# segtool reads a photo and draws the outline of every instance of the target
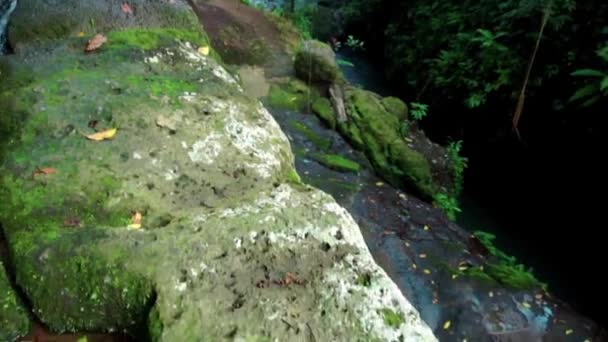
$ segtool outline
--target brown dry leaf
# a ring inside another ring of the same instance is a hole
[[[143,217],[141,213],[137,211],[136,211],[132,217],[131,220],[132,223],[127,227],[129,228],[136,229],[140,229],[142,225],[141,224],[142,219]]]
[[[96,50],[100,47],[105,43],[107,42],[107,38],[100,34],[96,34],[93,38],[89,40],[85,49],[85,52],[91,52]]]
[[[115,128],[96,133],[88,135],[85,135],[87,139],[95,141],[101,141],[111,139],[116,135],[117,129]]]
[[[121,6],[122,11],[127,14],[133,14],[132,10],[128,3],[123,3]]]
[[[57,173],[57,171],[55,168],[47,167],[42,167],[44,168],[39,168],[32,174],[33,176],[44,175],[48,175]]]

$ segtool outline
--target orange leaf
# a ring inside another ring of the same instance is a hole
[[[38,168],[33,174],[33,176],[44,175],[48,175],[57,173],[57,170],[53,168],[49,167],[46,167],[42,168]]]
[[[121,6],[122,11],[127,14],[133,14],[132,10],[128,3],[123,3]]]
[[[100,34],[96,34],[93,38],[89,40],[85,49],[85,52],[91,52],[96,50],[100,47],[106,42],[107,42],[107,38]]]
[[[140,212],[136,211],[132,217],[131,220],[132,223],[128,226],[130,228],[137,229],[141,228],[142,215]]]
[[[111,139],[116,135],[117,130],[116,128],[108,130],[92,134],[85,136],[90,140],[97,141],[101,141]]]

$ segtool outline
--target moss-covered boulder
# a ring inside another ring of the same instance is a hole
[[[338,125],[339,130],[353,143],[355,147],[364,151],[376,169],[388,180],[392,183],[399,186],[407,186],[428,198],[432,198],[437,191],[438,187],[434,182],[430,163],[422,152],[413,148],[405,141],[400,132],[401,122],[399,114],[403,114],[403,109],[398,106],[390,106],[391,112],[386,108],[381,97],[371,92],[355,88],[348,88],[345,93],[346,97],[345,101],[348,115],[348,121]],[[399,109],[396,114],[394,108]]]
[[[403,101],[398,98],[394,97],[386,97],[382,99],[382,103],[385,109],[390,113],[394,115],[400,120],[408,120],[408,107]]]
[[[0,340],[5,341],[11,341],[15,340],[19,337],[26,335],[29,331],[30,327],[30,321],[26,310],[23,306],[17,295],[11,286],[5,270],[5,266],[0,260]]]
[[[296,55],[295,62],[295,67],[296,75],[301,79],[307,82],[324,82],[333,83],[339,75],[339,69],[337,65],[334,52],[330,46],[319,41],[313,40],[308,40],[303,43]]]
[[[164,1],[138,0],[132,0],[128,2],[131,13],[124,12],[122,6],[126,1],[118,0],[94,0],[90,1],[76,0],[48,1],[34,0],[18,1],[17,7],[12,17],[9,33],[9,40],[17,51],[22,47],[36,43],[76,36],[80,34],[87,36],[110,31],[119,28],[134,28],[171,27],[177,29],[196,30],[199,25],[197,18],[194,16],[186,0]]]
[[[70,37],[23,46],[20,54],[2,58],[0,64],[6,73],[0,81],[3,120],[11,124],[10,136],[3,139],[0,171],[0,220],[5,232],[16,273],[16,280],[39,318],[54,331],[126,331],[138,337],[161,341],[214,341],[224,339],[259,341],[310,339],[321,341],[417,340],[434,341],[432,333],[382,269],[374,262],[352,217],[328,195],[299,183],[288,139],[260,102],[245,95],[233,77],[215,60],[196,51],[206,40],[204,33],[198,30],[147,28],[107,31],[108,42],[92,54],[82,52],[87,37]],[[404,319],[386,322],[387,309]],[[370,280],[363,285],[356,281],[364,274]]]

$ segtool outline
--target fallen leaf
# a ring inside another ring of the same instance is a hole
[[[385,184],[382,182],[378,182],[375,184],[379,187],[383,186]]]
[[[127,14],[133,14],[132,10],[128,3],[123,3],[121,6],[122,11]]]
[[[101,141],[111,139],[116,135],[117,129],[115,128],[113,129],[107,130],[100,132],[92,134],[85,136],[90,140],[97,141]]]
[[[209,46],[203,46],[198,49],[198,51],[199,53],[204,56],[208,56],[210,51],[210,50]]]
[[[137,229],[141,228],[142,215],[140,212],[136,211],[132,217],[131,220],[132,223],[127,227],[133,229]]]
[[[32,174],[33,176],[44,175],[48,175],[57,173],[57,171],[55,168],[47,167],[42,167],[44,168],[39,168]]]
[[[423,270],[424,274],[428,274],[427,275],[431,274],[431,271],[429,269],[425,269]]]
[[[426,258],[427,256],[427,255],[423,253],[418,256],[421,258]]]
[[[407,200],[407,196],[404,194],[399,194],[399,197],[402,199]]]
[[[490,298],[493,298],[494,296],[494,294],[491,290],[488,295],[489,295]]]
[[[465,271],[469,268],[466,266],[459,266],[458,269],[460,271]]]
[[[457,278],[459,276],[456,274],[452,274],[452,277],[451,277],[453,280]]]
[[[449,329],[451,325],[451,321],[449,320],[447,321],[443,324],[443,329],[445,330]]]
[[[428,225],[424,225],[423,229],[426,231],[430,230],[430,227]]]
[[[417,265],[414,263],[413,262],[412,267],[414,270],[417,269]]]
[[[531,305],[527,302],[523,302],[522,305],[526,308],[531,308]]]
[[[573,329],[569,329],[565,331],[566,336],[567,335],[571,335],[574,331]]]
[[[84,37],[85,33],[81,31],[82,32],[79,32],[77,36],[80,37]]]
[[[100,34],[96,34],[93,38],[89,40],[85,49],[85,52],[91,52],[96,50],[100,47],[106,42],[107,42],[107,38]]]

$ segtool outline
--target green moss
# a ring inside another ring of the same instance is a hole
[[[360,170],[360,165],[353,161],[338,155],[333,154],[313,153],[311,156],[317,161],[327,167],[339,171],[344,171],[358,173]]]
[[[329,100],[325,98],[319,98],[313,102],[312,107],[313,112],[318,116],[332,129],[336,129],[336,119],[333,108]]]
[[[126,261],[110,262],[97,249],[96,243],[105,236],[102,230],[88,230],[64,231],[51,241],[33,233],[22,231],[9,235],[12,256],[15,263],[17,282],[32,302],[35,314],[54,331],[73,331],[78,330],[101,331],[112,328],[129,330],[140,324],[147,311],[148,302],[153,294],[151,285],[141,276],[131,273],[119,266]]]
[[[295,121],[290,121],[290,126],[299,133],[303,135],[310,141],[319,149],[324,151],[328,150],[331,146],[331,140],[328,138],[323,138],[319,136],[311,129],[307,126],[299,122]]]
[[[371,276],[369,273],[360,274],[356,281],[356,284],[360,286],[368,287],[371,286]]]
[[[432,178],[430,164],[422,154],[408,146],[402,138],[399,130],[400,122],[396,115],[390,113],[386,110],[379,97],[373,93],[357,89],[349,89],[346,94],[347,99],[346,103],[350,121],[339,125],[339,131],[350,140],[355,147],[364,151],[377,171],[390,182],[399,187],[408,186],[427,199],[433,198],[437,187]]]
[[[506,286],[518,289],[529,289],[538,288],[547,289],[547,284],[540,282],[533,274],[532,269],[526,269],[524,265],[517,263],[515,257],[510,256],[501,251],[494,245],[495,235],[485,232],[478,231],[473,234],[484,246],[489,251],[491,258],[485,266],[484,271],[486,274],[502,284]]]
[[[382,99],[382,103],[385,109],[390,113],[396,116],[398,120],[402,121],[403,120],[407,120],[408,114],[408,107],[403,101],[398,98],[394,97],[386,97]]]
[[[287,176],[287,180],[289,183],[296,184],[300,184],[302,183],[300,178],[296,170],[295,169],[291,169],[288,173]]]
[[[269,104],[274,107],[279,108],[286,109],[294,111],[299,111],[304,109],[306,105],[308,94],[295,92],[290,89],[280,85],[272,85],[270,89],[269,96]]]
[[[150,337],[150,341],[155,342],[161,340],[163,329],[163,324],[158,310],[155,306],[150,312],[148,316],[148,333]]]
[[[157,49],[162,46],[171,45],[176,39],[185,42],[190,42],[194,48],[202,46],[210,46],[210,41],[206,34],[199,30],[189,30],[170,28],[154,29],[130,29],[108,32],[108,42],[101,48],[114,49],[123,49],[127,47],[138,47],[143,50],[150,50]]]
[[[384,319],[385,324],[389,326],[394,328],[398,328],[401,324],[405,323],[405,318],[402,312],[396,312],[391,309],[387,308],[383,308],[378,311],[378,313],[382,315]]]
[[[3,263],[0,261],[0,340],[5,341],[12,341],[28,333],[30,329],[30,321],[26,310],[18,298],[10,283],[5,271]]]

